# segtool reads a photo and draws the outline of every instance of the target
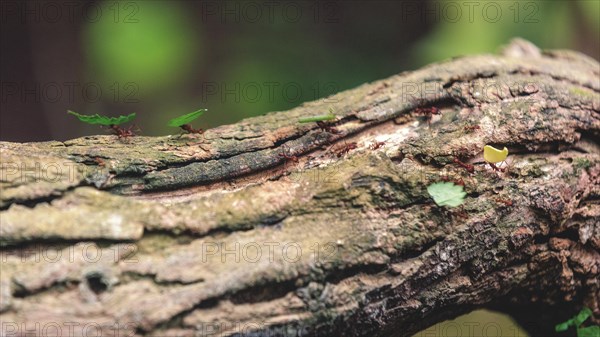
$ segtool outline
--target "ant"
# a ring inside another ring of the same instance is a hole
[[[380,148],[385,145],[385,142],[381,141],[383,142],[375,142],[368,147],[372,150],[375,150]]]
[[[182,138],[184,134],[198,134],[202,135],[202,141],[197,143],[189,144],[187,145],[199,145],[204,151],[208,151],[207,150],[199,144],[203,144],[205,141],[204,130],[200,128],[198,129],[194,129],[191,124],[184,124],[179,126],[183,131],[186,131],[180,133],[178,138]]]
[[[184,124],[179,127],[188,133],[193,134],[203,134],[204,132],[204,130],[200,128],[196,129],[193,128],[191,124]]]
[[[321,130],[327,132],[334,134],[340,134],[341,132],[336,128],[330,125],[323,121],[317,121],[316,123]]]
[[[413,99],[413,102],[417,107],[412,110],[416,114],[420,114],[425,116],[427,120],[429,125],[431,124],[431,120],[433,115],[439,115],[441,114],[441,110],[437,107],[433,106],[424,106],[428,104],[427,100],[421,98],[419,99]]]
[[[180,125],[180,128],[188,134],[198,134],[202,135],[203,142],[195,143],[192,145],[200,145],[200,146],[204,151],[208,151],[207,150],[199,144],[204,144],[205,139],[204,132],[204,130],[200,128],[196,129],[193,128],[191,124],[182,124],[184,125]],[[183,137],[184,132],[180,133],[179,138]]]
[[[115,124],[111,124],[110,126],[109,124],[109,128],[113,133],[114,135],[118,136],[119,139],[132,137],[136,135],[133,130],[133,129],[135,125],[133,125],[128,128],[123,128]],[[137,128],[138,130],[139,132],[139,128]]]
[[[94,161],[97,165],[101,167],[105,167],[106,165],[104,161],[105,160],[103,160],[99,157],[95,157]]]
[[[412,111],[418,114],[429,115],[437,115],[441,113],[439,108],[435,107],[431,106],[433,107],[417,107]]]
[[[464,128],[465,131],[469,132],[473,132],[473,131],[481,129],[482,128],[478,125],[466,125]]]
[[[293,161],[294,163],[298,163],[299,161],[298,157],[294,155],[289,155],[284,152],[278,154],[279,156],[279,157],[283,158],[287,161]]]
[[[474,167],[473,165],[464,163],[457,158],[455,157],[453,161],[456,164],[462,167],[470,173],[474,173]]]
[[[451,182],[455,184],[456,185],[462,186],[464,187],[465,185],[464,180],[461,178],[457,179],[459,180],[454,180],[450,178],[447,176],[442,176],[441,179],[442,181],[447,182]]]
[[[488,163],[490,166],[494,171],[505,172],[506,170],[506,168],[501,168],[497,166],[493,163],[488,162]]]
[[[352,143],[347,143],[343,146],[342,147],[335,150],[336,156],[339,158],[346,154],[352,150],[357,148],[357,143],[355,142],[350,142]]]
[[[282,152],[278,154],[279,157],[283,159],[284,159],[284,165],[282,170],[283,170],[281,174],[286,174],[286,170],[288,162],[293,162],[297,164],[299,163],[299,161],[298,157],[294,155],[290,155],[286,153],[286,151],[285,147],[284,147]]]
[[[431,125],[431,120],[433,115],[439,115],[441,114],[441,110],[439,108],[435,107],[431,106],[433,107],[418,107],[413,110],[413,112],[417,114],[421,114],[425,116],[429,125]]]
[[[291,161],[295,163],[297,163],[299,162],[299,158],[295,155],[291,155],[286,152],[290,151],[284,145],[282,148],[282,152],[278,154],[279,157],[285,159],[286,162]]]
[[[513,206],[513,201],[509,199],[497,198],[494,199],[494,200],[499,203],[502,203],[507,206]]]

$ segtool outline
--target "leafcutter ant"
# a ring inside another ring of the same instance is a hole
[[[179,127],[183,130],[190,134],[203,134],[205,130],[198,128],[200,129],[194,129],[190,123],[205,113],[208,109],[202,109],[171,119],[166,125],[174,127]]]
[[[484,145],[484,160],[489,164],[491,168],[495,171],[505,172],[506,168],[500,168],[495,164],[504,162],[508,155],[508,149],[505,147],[501,150],[489,145]]]
[[[478,125],[466,125],[464,128],[465,131],[471,133],[469,132],[473,132],[473,131],[481,129],[482,128]]]
[[[140,131],[139,127],[132,125],[128,128],[123,128],[118,125],[114,124],[110,124],[112,125],[109,125],[109,128],[115,136],[116,135],[120,139],[132,137],[136,135],[133,129],[135,126],[138,132]]]
[[[501,203],[509,207],[512,206],[513,206],[513,201],[509,199],[499,198],[495,198],[494,200],[499,203]]]
[[[335,121],[336,117],[334,113],[332,108],[329,109],[329,114],[299,118],[299,123],[307,123],[316,122],[319,128],[323,131],[328,132],[333,134],[337,134],[342,133],[334,127],[330,125],[327,121]]]
[[[283,167],[282,171],[281,172],[282,175],[286,174],[286,169],[289,162],[293,162],[297,164],[299,163],[299,159],[297,156],[286,153],[288,151],[287,150],[284,146],[281,153],[278,153],[278,156],[284,160]]]
[[[467,164],[461,161],[457,158],[455,157],[453,161],[456,164],[462,167],[470,173],[474,173],[474,166],[470,164]]]
[[[495,171],[504,172],[506,171],[506,168],[501,168],[497,166],[493,163],[488,162],[487,164],[489,164],[491,168]]]
[[[136,114],[135,112],[125,116],[113,117],[102,116],[97,114],[93,115],[83,115],[73,111],[67,109],[67,113],[75,116],[82,122],[89,124],[98,124],[102,126],[108,126],[109,130],[120,139],[125,138],[136,136],[133,130],[134,124],[128,128],[123,128],[118,125],[129,122],[135,118]],[[141,131],[138,127],[136,131]]]
[[[184,124],[179,127],[188,133],[193,134],[203,134],[204,132],[204,130],[200,128],[196,129],[193,128],[191,124]]]
[[[447,182],[451,182],[455,184],[455,185],[459,185],[464,187],[465,185],[464,180],[461,178],[457,179],[457,180],[449,178],[448,176],[442,176],[441,179],[442,181]]]
[[[94,161],[97,165],[101,167],[105,167],[106,165],[104,161],[104,160],[99,157],[95,157]]]
[[[294,155],[289,155],[284,152],[278,154],[279,156],[279,157],[283,158],[287,161],[293,161],[294,163],[298,163],[299,161],[299,159]]]
[[[437,115],[441,113],[439,108],[435,107],[431,106],[433,107],[418,107],[413,110],[414,113],[425,115]]]
[[[413,104],[418,107],[413,109],[413,113],[425,116],[429,126],[431,124],[431,120],[434,114],[435,115],[439,115],[441,114],[441,110],[437,107],[433,106],[425,106],[428,104],[427,100],[420,98],[422,99],[413,99]]]
[[[197,143],[193,143],[192,145],[200,145],[200,146],[203,150],[209,152],[200,144],[204,144],[205,141],[204,130],[200,128],[196,129],[193,128],[191,124],[184,124],[178,127],[180,127],[186,133],[180,133],[179,138],[180,138],[185,134],[200,134],[202,137],[202,141]]]
[[[412,111],[416,114],[424,115],[428,123],[428,125],[431,125],[431,120],[433,115],[437,115],[441,114],[441,110],[439,108],[431,106],[432,107],[417,107]]]
[[[380,148],[384,146],[385,144],[386,143],[382,141],[380,142],[376,142],[372,143],[369,147],[371,150],[375,150]]]
[[[327,132],[334,134],[340,134],[341,132],[336,128],[323,121],[317,121],[316,123],[321,130]]]
[[[335,153],[338,158],[342,157],[343,156],[352,150],[357,148],[357,144],[356,142],[352,142],[350,143],[346,143],[341,147],[337,149],[334,150]]]

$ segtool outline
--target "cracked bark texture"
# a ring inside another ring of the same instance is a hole
[[[0,142],[2,159],[0,317],[3,335],[89,335],[98,330],[105,336],[408,336],[433,324],[477,308],[490,308],[512,313],[532,335],[550,335],[555,324],[573,315],[585,304],[600,318],[600,155],[600,65],[595,61],[572,51],[541,51],[524,40],[514,40],[498,54],[457,58],[361,86],[284,112],[276,112],[211,129],[202,136],[135,137],[121,142],[113,136],[93,136],[61,142],[23,143]],[[450,210],[437,207],[428,196],[426,186],[444,179],[463,180],[468,195],[462,208]],[[508,172],[495,172],[483,163],[482,148],[487,144],[509,147]],[[336,112],[338,134],[322,131],[314,123],[298,124],[298,118],[326,113],[331,107]],[[414,112],[415,107],[439,107],[442,112],[430,121]],[[339,158],[336,151],[352,141],[359,146]],[[472,174],[452,162],[455,157],[476,167]],[[297,164],[278,155],[283,152],[299,157]],[[370,144],[385,140],[385,146],[371,151]]]

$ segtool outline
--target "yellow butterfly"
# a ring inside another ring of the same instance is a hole
[[[487,146],[484,146],[484,155],[483,155],[486,162],[494,164],[497,163],[504,161],[507,158],[508,154],[508,149],[505,147],[501,150],[495,148],[489,145],[485,145]]]

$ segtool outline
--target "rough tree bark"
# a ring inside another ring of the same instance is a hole
[[[2,159],[0,317],[3,335],[92,335],[100,328],[103,336],[204,336],[227,335],[270,336],[407,336],[439,321],[479,308],[495,308],[512,313],[532,335],[552,334],[553,325],[588,305],[600,317],[600,206],[599,202],[600,160],[600,68],[597,62],[572,51],[541,51],[525,41],[515,40],[498,55],[461,57],[372,83],[284,112],[271,113],[207,131],[204,139],[197,135],[134,138],[120,141],[113,136],[91,136],[64,142],[0,143]],[[447,210],[434,205],[425,187],[442,179],[463,180],[468,195],[462,208]],[[484,144],[507,146],[510,151],[508,172],[495,172],[485,165],[481,157]],[[326,113],[331,107],[338,116],[337,133],[320,130],[316,124],[298,124],[298,118]],[[418,107],[439,107],[442,113],[429,120],[413,111]],[[476,167],[473,174],[453,162],[455,157]],[[358,147],[343,155],[337,150],[353,141]],[[376,141],[386,141],[383,147],[373,150],[368,147]],[[298,157],[298,163],[280,156],[281,152]]]

